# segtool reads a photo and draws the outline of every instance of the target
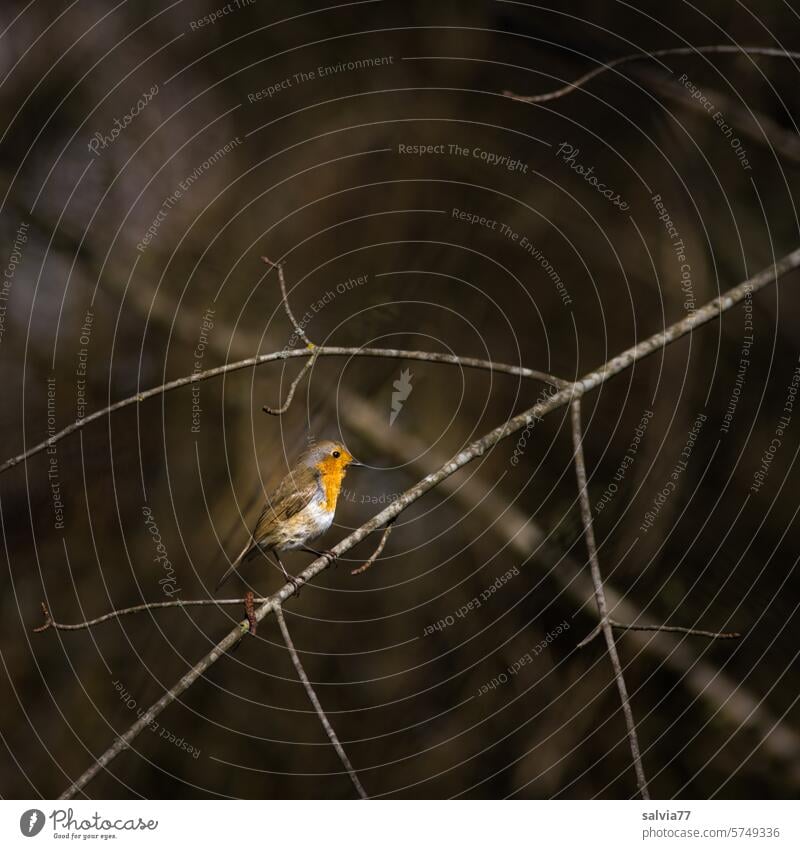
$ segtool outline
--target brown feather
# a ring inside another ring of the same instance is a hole
[[[270,497],[256,524],[252,534],[252,543],[267,547],[280,544],[282,527],[285,522],[298,514],[308,506],[320,487],[319,476],[314,468],[296,468],[284,478]]]
[[[319,474],[314,468],[297,467],[286,475],[269,497],[267,504],[257,520],[249,542],[217,583],[215,591],[253,554],[260,548],[267,549],[279,547],[291,530],[291,525],[287,526],[287,521],[300,513],[308,506],[320,487]]]
[[[264,554],[298,548],[323,533],[330,525],[347,468],[353,461],[353,456],[341,443],[325,440],[311,446],[299,457],[297,462],[267,499],[267,504],[258,518],[248,543],[217,584],[217,589],[238,569],[241,563],[260,551]],[[322,501],[311,505],[315,498]]]

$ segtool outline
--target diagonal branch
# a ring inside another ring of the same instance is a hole
[[[370,520],[334,546],[331,553],[338,558],[375,530],[384,526],[408,507],[457,471],[485,453],[497,443],[546,415],[570,403],[585,392],[597,387],[635,363],[717,317],[742,301],[745,297],[762,289],[787,272],[800,267],[800,247],[683,319],[626,350],[576,382],[562,389],[469,444],[436,471],[428,475],[405,492]],[[71,798],[79,792],[144,730],[169,705],[180,697],[201,676],[242,638],[249,628],[246,620],[237,625],[133,723],[64,793],[61,798]],[[296,591],[296,585],[288,583],[255,610],[255,618],[258,623]],[[298,577],[300,583],[306,583],[328,568],[332,560],[324,555],[314,560]]]
[[[648,633],[626,628],[626,641],[658,662],[658,669],[672,674],[694,703],[704,703],[713,719],[737,730],[746,729],[763,741],[762,748],[776,769],[790,768],[794,782],[800,760],[800,735],[739,680],[734,680],[705,656],[701,658],[685,639],[678,639],[684,632],[673,626],[664,626]],[[437,493],[457,505],[464,516],[482,517],[503,551],[507,550],[520,558],[523,565],[534,560],[544,572],[577,607],[582,608],[594,599],[593,585],[584,564],[555,544],[531,516],[509,501],[476,472],[463,480],[446,479],[437,489]],[[444,463],[445,457],[418,437],[394,426],[390,431],[383,415],[378,415],[371,403],[343,387],[342,419],[347,428],[358,434],[365,443],[405,466],[408,473],[419,471],[421,476]],[[617,611],[626,622],[643,622],[643,615],[628,595],[620,596],[606,576],[603,586],[610,611]],[[617,621],[609,616],[613,628]],[[727,639],[722,634],[714,638]]]
[[[306,674],[290,635],[283,612],[282,607],[279,603],[275,608],[275,614],[286,645],[298,675],[305,688],[309,698],[336,752],[347,772],[360,797],[365,800],[369,798],[360,781],[349,759],[336,735]]]
[[[608,610],[596,546],[587,483],[582,434],[580,400],[576,398],[571,405],[571,412],[575,467],[578,484],[581,513],[590,563],[590,569],[600,621],[601,628],[613,669],[627,729],[627,733],[639,792],[643,799],[650,799],[642,761],[637,732],[624,676],[614,639],[613,631],[608,616]]]

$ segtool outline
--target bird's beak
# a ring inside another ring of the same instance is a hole
[[[353,458],[348,465],[355,467],[366,467],[366,464],[365,464],[354,459]]]

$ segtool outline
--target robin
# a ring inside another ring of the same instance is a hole
[[[270,495],[246,546],[217,583],[216,590],[247,560],[260,553],[266,557],[268,552],[274,555],[285,577],[297,587],[297,582],[286,570],[279,556],[280,551],[302,550],[320,557],[326,554],[305,545],[329,529],[332,523],[342,482],[349,466],[362,466],[340,442],[325,440],[317,443],[303,452],[294,466]]]

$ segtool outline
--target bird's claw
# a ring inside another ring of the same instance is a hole
[[[301,583],[294,577],[290,575],[287,575],[287,580],[293,586],[292,595],[293,595],[299,598],[300,592]]]
[[[327,559],[328,565],[337,565],[338,561],[337,555],[330,549],[319,550],[306,546],[303,550],[310,554],[314,555],[315,557]]]

